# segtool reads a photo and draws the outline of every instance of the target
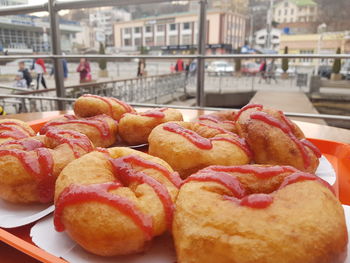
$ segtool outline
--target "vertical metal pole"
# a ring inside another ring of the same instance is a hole
[[[51,53],[54,55],[61,55],[60,29],[59,28],[59,18],[58,14],[55,9],[55,0],[48,0],[48,9],[50,18],[51,42]],[[54,76],[55,80],[56,92],[57,97],[65,97],[64,80],[63,68],[62,59],[53,58],[53,61],[55,72]],[[57,105],[59,110],[65,110],[65,103],[62,101],[57,101]]]
[[[198,35],[199,35],[198,40],[198,53],[200,56],[204,56],[206,51],[206,17],[207,0],[201,0],[199,1],[200,7],[199,22]],[[205,106],[204,80],[205,78],[205,59],[201,57],[198,58],[197,75],[197,95],[196,99],[197,106]]]

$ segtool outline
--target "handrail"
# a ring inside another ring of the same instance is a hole
[[[200,110],[213,111],[228,110],[228,108],[211,107],[188,106],[165,104],[160,104],[138,103],[128,103],[132,106],[137,107],[144,107],[149,108],[162,107],[178,109]],[[328,119],[339,120],[350,121],[350,116],[322,114],[302,113],[290,112],[284,112],[286,116],[291,117],[299,117],[317,119]],[[26,96],[20,95],[4,94],[0,94],[0,98],[9,98],[28,99],[47,100],[56,101],[60,101],[73,102],[77,100],[74,98],[70,98],[48,97]],[[231,110],[240,110],[235,108]]]
[[[350,59],[350,54],[236,54],[214,55],[160,55],[162,56],[154,55],[90,55],[81,54],[77,55],[18,55],[0,56],[0,60],[28,59],[34,59],[38,58],[49,59],[78,59],[83,57],[89,59],[99,59],[103,58],[108,60],[125,59],[153,59],[157,60],[182,58],[185,59],[199,59],[197,58],[206,59],[237,59],[235,58],[244,59],[259,59],[263,58],[272,59],[286,58],[295,59],[301,58],[318,59]]]
[[[169,74],[153,75],[150,76],[138,77],[122,79],[111,80],[107,81],[93,82],[82,83],[77,85],[65,86],[65,89],[74,89],[88,87],[102,85],[120,82],[132,81],[137,80],[145,80],[155,78],[159,78],[163,77],[180,75],[183,73],[173,73]],[[15,94],[19,95],[39,94],[53,91],[57,90],[55,88],[51,88],[49,89],[44,89],[28,91],[23,91],[23,88],[19,90],[22,91]]]

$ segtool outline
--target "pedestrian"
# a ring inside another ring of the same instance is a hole
[[[259,70],[260,75],[260,79],[259,79],[258,83],[261,83],[261,80],[265,80],[266,82],[266,68],[267,66],[265,58],[260,65]]]
[[[266,68],[268,83],[270,84],[272,79],[274,80],[277,85],[277,81],[275,73],[276,71],[276,67],[275,62],[276,61],[272,60],[271,61],[267,66],[267,70]]]
[[[92,79],[91,74],[91,70],[90,65],[86,58],[81,58],[78,66],[76,71],[80,73],[80,83],[90,82]]]
[[[175,67],[173,63],[170,65],[170,71],[172,74],[175,73]]]
[[[146,69],[146,64],[144,59],[140,59],[138,63],[137,76],[137,77],[141,77],[146,76],[146,72],[145,67]]]
[[[29,71],[25,66],[25,65],[24,61],[20,61],[18,64],[19,67],[18,72],[21,73],[21,78],[25,80],[26,86],[26,88],[30,88],[30,86],[32,82],[32,77]]]
[[[178,72],[182,72],[184,69],[184,61],[183,63],[182,59],[178,59],[175,66],[175,71]]]
[[[37,82],[36,88],[38,91],[39,87],[39,83],[41,83],[44,88],[47,89],[46,83],[45,81],[44,74],[46,74],[47,73],[44,61],[43,59],[39,58],[34,61],[32,68],[36,74],[36,78]]]
[[[66,59],[62,59],[63,72],[64,80],[67,80],[68,76],[68,67]],[[50,73],[50,76],[53,76],[55,73],[55,69],[53,66]]]

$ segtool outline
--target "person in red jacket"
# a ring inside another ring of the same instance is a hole
[[[80,83],[90,82],[92,79],[91,74],[91,70],[90,65],[86,58],[81,58],[78,66],[76,71],[80,73]]]
[[[39,58],[40,59],[36,59],[32,68],[33,68],[37,76],[36,81],[37,79],[37,84],[36,89],[39,89],[39,84],[41,81],[41,83],[46,90],[47,88],[46,83],[43,75],[47,73],[44,61],[43,59]]]
[[[175,71],[178,72],[182,72],[184,69],[184,61],[183,63],[182,59],[178,59],[175,66]]]

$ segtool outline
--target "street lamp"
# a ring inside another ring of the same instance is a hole
[[[323,41],[324,33],[326,32],[327,26],[325,23],[320,24],[317,28],[317,31],[320,35],[318,41],[317,50],[317,54],[320,54],[321,50],[321,42]],[[315,75],[318,75],[318,72],[320,59],[317,59],[317,61],[315,69]]]

